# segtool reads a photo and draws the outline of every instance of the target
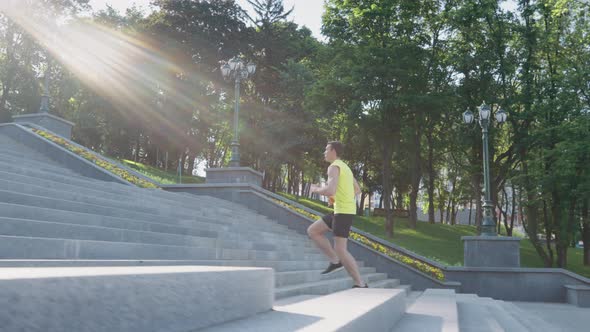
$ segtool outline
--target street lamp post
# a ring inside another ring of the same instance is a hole
[[[484,156],[483,161],[484,181],[485,197],[483,206],[484,210],[484,214],[482,224],[481,236],[497,236],[496,227],[493,215],[493,205],[491,199],[490,165],[489,158],[489,127],[492,110],[491,107],[483,102],[481,106],[479,106],[479,124],[482,129],[483,151]],[[470,124],[474,121],[474,116],[472,112],[467,109],[463,114],[463,119],[466,124]],[[506,122],[507,114],[504,110],[500,109],[495,116],[498,123]]]
[[[240,91],[240,84],[242,80],[246,80],[255,73],[256,65],[251,62],[247,64],[238,58],[234,57],[221,66],[221,71],[224,78],[228,80],[235,79],[235,99],[234,124],[234,133],[231,145],[232,149],[232,153],[230,163],[229,162],[230,167],[240,167],[239,138],[239,113]]]

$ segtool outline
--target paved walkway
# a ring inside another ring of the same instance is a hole
[[[528,311],[537,315],[552,325],[557,327],[563,331],[575,331],[577,332],[586,330],[589,325],[590,327],[590,308],[581,308],[570,304],[554,303],[521,302],[520,302],[512,302],[525,311]]]

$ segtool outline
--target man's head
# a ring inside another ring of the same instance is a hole
[[[332,141],[327,143],[324,154],[325,160],[330,163],[340,158],[342,154],[343,150],[343,146],[341,142],[336,141]]]

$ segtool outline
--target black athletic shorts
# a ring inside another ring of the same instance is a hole
[[[322,219],[332,231],[335,236],[347,238],[349,237],[350,230],[353,222],[354,214],[335,214],[331,213],[326,215],[322,217]]]

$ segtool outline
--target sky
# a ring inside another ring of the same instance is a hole
[[[323,1],[319,0],[285,0],[284,3],[286,9],[295,8],[290,18],[296,23],[300,25],[304,25],[310,29],[315,37],[319,39],[323,39],[321,35],[321,17],[323,13]],[[149,9],[150,0],[90,0],[90,3],[94,10],[104,9],[107,4],[111,4],[112,7],[118,10],[123,11],[134,4]],[[251,10],[251,7],[246,0],[237,0],[237,3],[246,9]]]

